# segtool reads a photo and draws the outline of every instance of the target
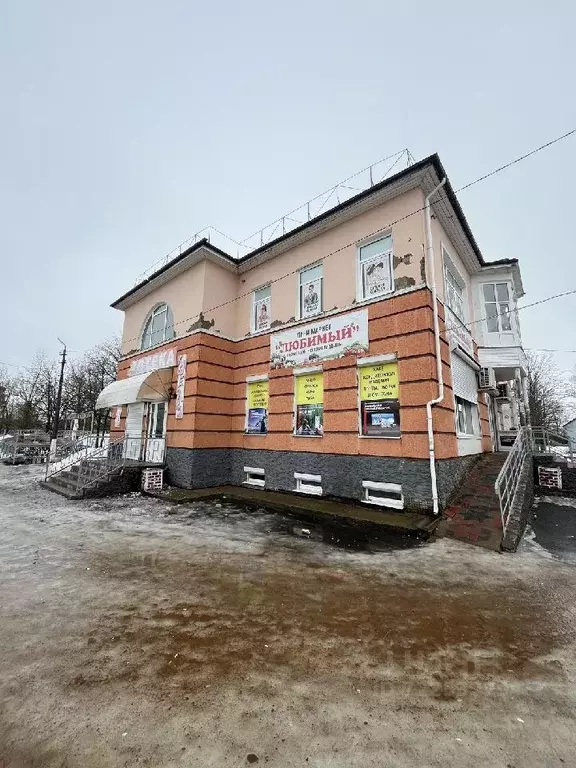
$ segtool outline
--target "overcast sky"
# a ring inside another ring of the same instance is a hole
[[[4,5],[0,27],[1,146],[0,243],[4,332],[0,342],[0,362],[25,364],[38,347],[56,355],[59,335],[74,350],[83,350],[120,330],[122,314],[109,308],[110,302],[132,286],[138,274],[196,231],[210,223],[239,240],[371,162],[407,146],[417,159],[438,151],[455,189],[576,125],[574,43],[576,12],[569,1],[538,4],[508,0],[469,5],[461,1],[396,3],[329,0],[195,3],[190,0],[101,0],[97,2],[20,0]],[[574,247],[576,140],[576,135],[459,195],[462,205],[485,258],[519,257],[528,303],[576,286],[576,256]],[[525,347],[576,349],[576,295],[520,313]],[[576,355],[557,355],[562,367],[573,367]]]

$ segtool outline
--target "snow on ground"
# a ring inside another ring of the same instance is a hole
[[[0,466],[0,743],[0,765],[87,768],[107,766],[242,766],[252,753],[269,766],[521,766],[576,765],[576,709],[574,649],[576,570],[528,538],[517,555],[501,555],[446,540],[423,544],[398,537],[352,537],[286,516],[223,502],[201,502],[178,506],[132,494],[111,500],[68,501],[38,487],[39,468]]]

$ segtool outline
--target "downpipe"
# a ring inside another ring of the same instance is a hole
[[[433,308],[433,322],[435,345],[435,351],[438,387],[438,396],[426,403],[427,425],[429,448],[429,455],[433,508],[433,513],[436,517],[439,513],[438,492],[435,459],[435,443],[433,423],[432,407],[442,402],[444,398],[444,386],[442,366],[436,280],[433,244],[432,235],[430,198],[446,184],[446,177],[425,197],[425,228],[426,250],[426,261],[432,294]]]

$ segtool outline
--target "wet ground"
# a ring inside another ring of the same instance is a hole
[[[534,514],[531,523],[531,529],[528,534],[528,538],[541,546],[555,558],[576,565],[576,499],[557,497],[545,497],[537,500]]]
[[[547,548],[534,527],[517,555],[500,555],[446,540],[434,542],[370,536],[348,529],[324,529],[284,516],[211,502],[175,506],[136,495],[112,500],[68,501],[37,487],[35,469],[0,467],[0,766],[66,768],[120,766],[357,766],[501,766],[507,768],[576,765],[575,567]]]

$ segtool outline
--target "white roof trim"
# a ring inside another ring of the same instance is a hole
[[[172,375],[172,368],[167,368],[140,374],[113,382],[103,389],[97,399],[95,409],[105,409],[137,402],[150,401],[167,401],[169,397],[169,391]]]

